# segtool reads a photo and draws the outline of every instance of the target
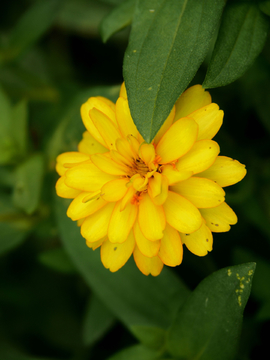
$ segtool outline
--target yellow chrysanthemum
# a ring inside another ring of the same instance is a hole
[[[211,95],[199,85],[191,87],[180,96],[167,119],[151,144],[146,143],[135,126],[130,113],[125,87],[123,83],[116,105],[104,97],[91,97],[81,108],[82,119],[87,130],[78,146],[78,152],[64,153],[58,156],[56,168],[61,177],[56,184],[56,191],[60,197],[73,199],[66,214],[73,220],[77,220],[87,244],[93,250],[100,247],[101,260],[104,266],[114,272],[123,266],[132,254],[139,269],[146,275],[151,274],[155,276],[161,272],[163,265],[176,266],[182,262],[182,243],[193,253],[202,257],[212,250],[213,237],[211,232],[224,232],[229,230],[231,225],[238,221],[234,211],[225,203],[225,194],[223,187],[237,183],[246,175],[245,166],[230,158],[218,155],[220,151],[219,145],[212,139],[222,125],[223,113],[216,104],[211,102]]]

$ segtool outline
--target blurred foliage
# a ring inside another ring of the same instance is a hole
[[[130,23],[133,1],[109,0],[30,0],[12,1],[2,0],[0,16],[0,263],[0,360],[84,360],[93,359],[128,360],[172,359],[174,355],[189,358],[184,349],[179,354],[174,334],[182,336],[184,324],[192,323],[195,328],[208,336],[207,329],[195,323],[202,321],[205,327],[215,325],[211,317],[201,320],[202,314],[194,312],[204,300],[199,295],[210,291],[207,286],[218,294],[222,294],[219,282],[229,291],[236,291],[225,278],[226,269],[218,270],[224,267],[246,271],[248,264],[232,268],[241,263],[257,263],[250,297],[245,312],[239,347],[234,349],[236,360],[258,359],[268,352],[268,340],[270,332],[270,153],[270,40],[268,35],[264,48],[251,67],[235,83],[211,90],[212,99],[225,111],[224,125],[216,138],[221,148],[221,154],[236,158],[247,166],[248,174],[241,183],[226,191],[228,203],[234,208],[239,218],[238,224],[228,233],[214,235],[214,251],[206,257],[199,258],[185,251],[182,265],[174,269],[164,269],[159,278],[145,277],[135,268],[132,260],[115,275],[103,268],[99,260],[99,250],[93,251],[87,248],[74,223],[65,216],[66,202],[55,198],[54,185],[57,179],[54,168],[56,156],[61,152],[75,150],[83,131],[79,110],[81,104],[90,96],[101,95],[116,100],[122,80],[122,67],[124,54],[128,44],[129,28],[116,32]],[[223,308],[239,320],[235,329],[230,325],[228,333],[232,336],[241,326],[242,313],[234,310],[228,298]],[[211,58],[210,52],[199,69],[191,84],[203,83]],[[254,1],[260,8],[269,23],[269,1]],[[221,315],[216,330],[222,335],[225,320]],[[193,331],[185,333],[186,342],[195,342]],[[184,318],[182,325],[174,321],[179,317]],[[99,31],[100,25],[103,40],[109,40],[103,45]],[[214,275],[219,281],[208,283]]]

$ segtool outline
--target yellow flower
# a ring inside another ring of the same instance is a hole
[[[73,220],[77,220],[87,245],[94,250],[100,246],[101,260],[104,266],[114,272],[123,266],[132,254],[137,265],[143,274],[156,276],[161,272],[163,265],[176,266],[182,262],[182,243],[193,253],[202,257],[212,250],[213,237],[211,232],[224,232],[229,230],[231,225],[238,221],[234,211],[225,203],[225,192],[222,188],[242,180],[246,173],[245,166],[230,158],[218,155],[220,151],[219,145],[212,139],[222,125],[223,113],[216,104],[211,102],[211,95],[199,85],[191,87],[182,94],[151,144],[146,143],[135,126],[130,113],[125,87],[123,83],[116,105],[104,97],[91,97],[81,108],[81,116],[87,130],[78,146],[78,152],[64,153],[58,156],[56,169],[60,176],[56,186],[57,193],[60,197],[73,199],[66,214]]]

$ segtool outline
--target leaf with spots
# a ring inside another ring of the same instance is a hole
[[[244,264],[222,269],[214,273],[202,281],[180,309],[169,331],[167,346],[168,350],[173,356],[178,358],[202,360],[212,359],[227,360],[234,359],[240,334],[244,309],[250,293],[252,280],[256,265],[255,263],[246,263]]]

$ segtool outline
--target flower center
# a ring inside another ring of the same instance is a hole
[[[133,163],[133,167],[131,169],[132,175],[138,174],[142,176],[145,176],[149,171],[149,170],[148,166],[144,163],[142,159],[138,158],[136,159],[135,159]]]

